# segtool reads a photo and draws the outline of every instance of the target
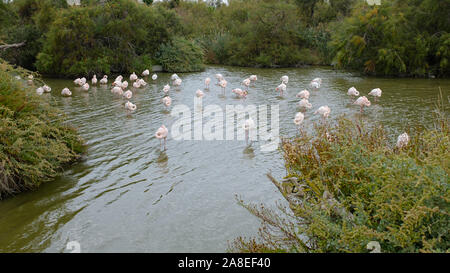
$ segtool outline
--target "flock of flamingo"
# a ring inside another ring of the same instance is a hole
[[[112,84],[111,93],[122,96],[127,100],[124,106],[127,111],[135,111],[138,107],[130,101],[134,93],[130,90],[124,91],[128,88],[129,84],[120,74]],[[295,97],[299,98],[298,107],[302,110],[295,115],[294,122],[297,126],[301,126],[305,118],[304,112],[312,108],[312,104],[309,102],[310,92],[306,89],[299,92]],[[251,76],[243,80],[241,84],[243,88],[234,88],[231,92],[238,98],[246,99],[250,87],[255,84],[258,79],[256,74]],[[354,87],[348,89],[347,95],[353,100],[354,97],[359,97],[352,103],[359,106],[362,114],[364,107],[368,107],[372,104],[366,96],[360,96],[360,92]],[[144,88],[148,83],[143,78],[139,78],[134,72],[130,75],[129,79],[134,89]],[[164,151],[166,148],[166,140],[168,136],[168,130],[164,124],[156,131],[155,135],[160,141],[161,147],[163,146],[162,141],[164,141]],[[162,104],[166,107],[171,107],[172,101],[169,92],[172,87],[168,84],[163,87],[163,93]],[[289,77],[285,75],[280,78],[281,83],[275,89],[282,97],[286,91],[289,81]],[[324,119],[329,117],[331,110],[326,104],[318,108],[314,113],[319,115]],[[216,74],[217,85],[222,89],[222,94],[225,95],[226,88],[228,83],[225,79],[222,74]],[[74,79],[74,84],[81,87],[81,90],[88,91],[90,86],[85,77]],[[401,148],[405,147],[409,141],[409,137],[407,133],[402,133],[397,140],[396,147]],[[247,145],[248,139],[249,130],[255,127],[255,122],[250,118],[243,123]],[[323,82],[321,78],[315,78],[310,82],[309,87],[313,90],[319,90]],[[98,83],[102,85],[107,85],[109,76],[105,75],[98,81],[95,74],[91,80],[91,84],[95,85]],[[177,74],[173,74],[170,78],[175,89],[179,88],[182,83],[181,79]],[[382,96],[382,91],[379,87],[370,91],[368,95],[373,96],[375,101]],[[37,94],[41,95],[52,91],[48,85],[45,85],[36,89]],[[73,95],[69,88],[65,87],[61,92],[64,97]],[[211,78],[204,79],[205,90],[209,90],[211,82]],[[199,89],[194,93],[198,97],[202,97],[206,94]],[[142,72],[142,77],[147,77],[151,74],[148,69]],[[157,75],[153,74],[151,78],[154,82],[158,79]],[[34,76],[30,75],[28,81],[32,82]]]

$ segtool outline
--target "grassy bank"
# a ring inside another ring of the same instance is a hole
[[[26,79],[30,72],[18,68],[14,68],[0,59],[0,199],[26,190],[35,189],[42,183],[50,180],[60,173],[63,166],[79,158],[84,149],[83,141],[78,135],[75,129],[66,124],[63,113],[51,106],[35,93],[36,85],[40,84],[39,79],[35,79],[33,84],[29,85],[25,80],[18,80],[16,76]]]
[[[393,137],[389,137],[380,124],[370,126],[343,118],[334,125],[317,125],[313,134],[303,132],[297,136],[283,141],[282,150],[288,175],[280,182],[268,175],[287,201],[290,206],[271,210],[263,205],[246,204],[242,199],[238,202],[263,221],[258,238],[249,239],[237,238],[230,247],[230,251],[249,252],[369,252],[367,244],[380,244],[381,252],[450,252],[450,238],[449,234],[450,222],[450,139],[448,118],[439,114],[434,128],[423,128],[419,126],[410,130],[410,141],[406,147],[398,148]]]

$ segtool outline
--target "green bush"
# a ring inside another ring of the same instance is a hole
[[[289,208],[279,205],[284,215],[263,206],[240,203],[261,219],[263,225],[260,231],[260,238],[249,239],[239,238],[230,246],[230,251],[255,252],[368,252],[367,244],[372,241],[379,242],[382,252],[448,252],[450,248],[449,228],[450,224],[450,177],[450,137],[447,117],[441,116],[435,129],[418,128],[410,132],[410,143],[401,149],[395,147],[393,137],[388,135],[381,125],[366,126],[359,121],[352,121],[342,117],[334,127],[323,124],[317,126],[313,136],[303,131],[295,138],[283,140],[282,147],[288,177],[281,182],[268,175],[289,203]]]
[[[204,66],[203,61],[204,57],[202,48],[194,42],[185,39],[180,37],[176,37],[168,43],[161,45],[159,53],[158,61],[162,66],[164,71],[171,72],[183,72],[200,71],[204,70]]]
[[[109,1],[102,5],[96,4],[70,8],[60,13],[55,19],[46,35],[42,52],[38,56],[36,66],[41,73],[52,75],[68,77],[108,73],[127,73],[151,68],[151,56],[155,56],[159,49],[160,45],[170,40],[169,31],[176,31],[178,22],[173,12],[157,9],[128,0],[119,0],[115,1]]]
[[[335,53],[335,62],[338,66],[354,69],[375,75],[404,76],[417,76],[422,77],[430,75],[441,76],[448,76],[450,68],[448,51],[450,51],[449,42],[450,26],[447,19],[450,12],[450,5],[449,1],[430,0],[422,1],[409,0],[405,1],[382,1],[382,5],[376,6],[361,5],[354,9],[354,13],[341,23],[336,24],[330,45]]]
[[[78,135],[75,129],[67,125],[63,113],[48,104],[36,94],[36,88],[34,84],[30,86],[22,80],[18,80],[14,77],[18,75],[25,79],[29,72],[19,68],[15,69],[0,59],[0,199],[22,191],[36,188],[42,183],[51,179],[60,173],[63,166],[79,158],[84,149],[83,141]],[[43,84],[36,77],[35,83]]]

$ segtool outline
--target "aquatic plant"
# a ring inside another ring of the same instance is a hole
[[[396,136],[389,135],[381,124],[369,125],[342,117],[333,125],[322,124],[316,125],[313,134],[301,131],[297,137],[283,139],[281,149],[284,158],[287,175],[281,182],[268,174],[270,179],[283,195],[288,205],[278,204],[278,209],[268,208],[263,205],[248,204],[238,197],[238,202],[262,220],[258,238],[237,238],[230,246],[230,251],[251,252],[369,252],[366,245],[373,240],[381,244],[381,252],[448,252],[450,248],[449,228],[450,224],[450,156],[449,149],[450,139],[448,117],[441,111],[433,128],[411,128],[409,132],[411,139],[408,145],[400,149],[395,146]]]
[[[67,124],[63,113],[50,105],[41,97],[37,95],[35,90],[37,85],[41,86],[42,82],[35,75],[32,86],[25,81],[30,72],[20,68],[15,68],[0,59],[0,199],[25,190],[35,189],[42,183],[50,180],[61,173],[63,166],[79,158],[84,149],[83,141],[79,136],[74,128]]]

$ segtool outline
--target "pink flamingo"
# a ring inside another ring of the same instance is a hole
[[[297,94],[296,97],[303,99],[309,99],[310,95],[309,91],[305,90],[303,90]]]
[[[130,76],[129,78],[131,82],[136,81],[138,78],[136,74],[135,73],[134,71]]]
[[[314,114],[317,114],[321,115],[323,119],[324,119],[328,118],[329,114],[330,114],[331,110],[328,106],[321,106],[319,109],[314,112]]]
[[[254,128],[255,128],[255,124],[252,118],[250,118],[246,120],[243,125],[243,128],[245,132],[246,145],[248,146],[249,144],[249,131]]]
[[[401,149],[402,148],[407,146],[409,142],[409,137],[407,133],[406,132],[402,134],[398,137],[396,146]]]
[[[239,97],[241,97],[245,99],[248,94],[249,93],[245,90],[239,89],[241,88],[235,88],[237,89],[233,89],[232,92],[233,93],[237,95]]]
[[[196,92],[196,96],[200,98],[204,96],[203,90],[202,92],[199,88]]]
[[[286,90],[286,84],[282,83],[275,89],[277,92],[280,92],[280,96],[283,96],[283,94]]]
[[[211,80],[208,76],[205,80],[205,89],[208,90],[209,90],[209,88]]]
[[[369,107],[371,104],[371,102],[364,96],[360,97],[353,103],[360,106],[360,111],[362,114],[363,110],[363,107]]]
[[[162,139],[164,139],[164,151],[166,148],[166,139],[168,135],[168,130],[163,124],[156,132],[155,134],[156,138],[160,139],[161,146],[162,148]]]
[[[168,96],[164,97],[162,100],[163,104],[167,107],[171,107],[170,106],[172,102],[172,99]]]
[[[128,101],[125,103],[125,108],[130,111],[135,111],[137,108],[138,107],[134,104]]]
[[[367,95],[369,95],[373,96],[375,101],[377,101],[377,99],[381,97],[382,93],[382,90],[379,88],[378,88],[371,90],[371,92]]]
[[[94,74],[92,79],[91,80],[92,85],[96,85],[98,81],[95,74]]]
[[[107,84],[108,80],[107,78],[109,77],[106,75],[105,74],[101,80],[100,79],[100,84]]]
[[[70,96],[72,95],[71,91],[67,88],[63,88],[65,89],[62,89],[61,94],[63,96]]]
[[[127,91],[123,93],[123,97],[127,99],[131,99],[132,97],[132,91],[128,90]]]
[[[227,85],[227,81],[224,79],[222,79],[219,83],[219,85],[222,89],[223,95],[225,95],[225,90]]]
[[[308,100],[304,98],[304,99],[301,100],[298,104],[299,107],[303,109],[310,109],[312,108],[312,104],[311,103],[310,104]]]
[[[244,79],[242,83],[246,88],[246,90],[248,90],[250,85],[251,81],[248,77],[247,79]]]

